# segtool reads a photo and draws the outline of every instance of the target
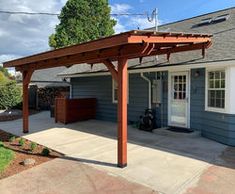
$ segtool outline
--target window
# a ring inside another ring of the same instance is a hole
[[[210,24],[212,20],[212,18],[205,18],[207,19],[202,19],[197,25],[197,26],[201,26]]]
[[[186,75],[174,75],[172,80],[173,80],[174,83],[173,84],[174,88],[173,93],[173,99],[176,100],[185,100],[186,98]]]
[[[112,81],[112,101],[113,103],[117,103],[118,101],[118,84],[113,78]],[[127,101],[129,104],[129,77],[127,74]]]
[[[229,14],[224,14],[226,15],[222,15],[218,16],[211,21],[214,23],[216,23],[225,21],[229,18]]]
[[[218,71],[209,71],[207,77],[207,89],[208,87],[207,96],[207,104],[208,108],[215,108],[224,109],[225,107],[225,70],[220,71],[216,70]]]
[[[113,78],[112,92],[113,103],[117,103],[118,99],[118,84]]]

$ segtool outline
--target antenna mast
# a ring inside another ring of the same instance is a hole
[[[158,10],[156,7],[152,12],[151,17],[149,17],[149,14],[147,17],[149,22],[153,22],[154,20],[155,26],[155,30],[158,31]]]

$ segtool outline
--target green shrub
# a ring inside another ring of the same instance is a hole
[[[14,142],[16,138],[15,136],[11,136],[9,140],[9,142]]]
[[[33,142],[30,144],[30,148],[32,152],[33,151],[37,148],[37,144]]]
[[[13,107],[20,103],[22,100],[22,89],[18,86],[17,85],[15,81],[7,81],[6,83],[4,82],[0,82],[0,109],[8,109]]]
[[[4,144],[1,140],[0,143],[0,147],[4,147]]]
[[[3,172],[14,158],[14,152],[12,150],[5,148],[3,147],[4,146],[0,147],[0,175]]]
[[[50,152],[51,151],[47,148],[45,148],[43,149],[41,154],[44,156],[49,156]]]
[[[20,138],[19,142],[18,142],[20,146],[24,146],[25,142],[26,141],[22,138]]]

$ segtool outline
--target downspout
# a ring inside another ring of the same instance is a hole
[[[148,104],[148,108],[151,109],[151,80],[145,76],[144,76],[143,72],[139,75],[141,75],[141,79],[142,78],[148,82],[148,87],[149,99],[148,102],[149,100]]]

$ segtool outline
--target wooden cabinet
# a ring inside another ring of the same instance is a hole
[[[95,119],[96,113],[96,99],[94,98],[74,99],[60,98],[56,98],[55,101],[55,122],[60,122],[65,124],[74,122],[79,121],[91,119]]]

